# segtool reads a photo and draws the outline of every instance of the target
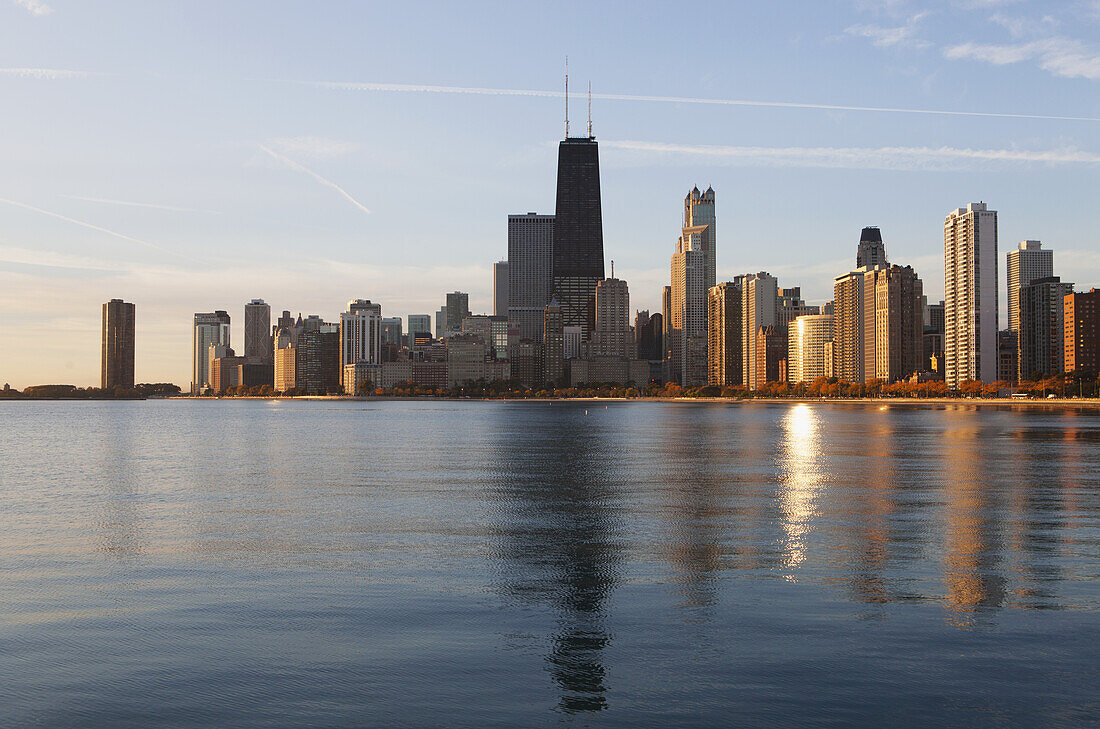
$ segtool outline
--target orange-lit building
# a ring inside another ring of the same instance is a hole
[[[1094,288],[1086,293],[1071,293],[1064,296],[1064,372],[1071,372],[1078,370],[1095,372],[1100,370],[1100,290]]]

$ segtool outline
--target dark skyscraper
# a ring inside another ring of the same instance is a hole
[[[592,135],[583,138],[569,137],[559,143],[559,152],[553,246],[553,295],[561,306],[564,326],[580,326],[587,339],[594,326],[594,298],[597,283],[604,279],[604,266],[598,146]]]
[[[856,269],[865,266],[886,265],[887,261],[885,247],[878,227],[866,227],[862,229],[857,255]]]
[[[540,215],[532,212],[525,215],[508,215],[508,318],[520,329],[520,337],[537,342],[542,342],[544,308],[551,298],[554,232],[554,215]]]
[[[118,386],[129,388],[134,387],[135,353],[135,305],[118,299],[113,299],[102,305],[102,354],[101,387],[106,389]]]

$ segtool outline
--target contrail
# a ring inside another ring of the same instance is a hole
[[[1100,165],[1100,155],[1073,149],[1041,151],[1033,151],[1014,149],[978,149],[945,147],[772,147],[697,145],[625,140],[605,140],[602,146],[623,150],[661,154],[677,154],[743,164],[766,164],[770,166],[893,169],[911,170],[936,169],[966,161]]]
[[[122,240],[134,243],[173,255],[179,255],[170,250],[159,245],[123,234],[89,223],[82,221],[57,213],[12,200],[0,198],[0,202],[32,211],[59,219],[99,232],[109,235]]]
[[[793,102],[644,95],[593,93],[592,98],[600,100],[716,105],[752,107],[917,114],[936,115],[1070,121],[1100,122],[1099,117],[1087,117],[988,112],[842,105]],[[564,92],[557,91],[429,85],[363,82],[299,82],[323,88],[363,91],[461,94],[500,96],[517,96],[563,98]]]
[[[94,197],[77,195],[60,194],[61,197],[81,201],[123,206],[145,208],[175,212],[180,212],[203,213],[221,215],[222,213],[214,210],[198,209],[159,204],[127,201]]]
[[[325,178],[300,164],[277,153],[263,145],[259,145],[262,150],[276,160],[281,162],[298,171],[308,174],[319,182],[334,189],[355,206],[367,214],[371,214],[371,211],[363,205],[337,184]]]

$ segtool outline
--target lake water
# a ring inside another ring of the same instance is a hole
[[[7,403],[0,411],[0,726],[449,726],[717,726],[1076,727],[1100,724],[1100,410],[778,404],[177,401]]]

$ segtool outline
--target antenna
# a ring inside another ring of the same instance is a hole
[[[569,108],[568,103],[568,58],[566,55],[565,62],[565,138],[569,139],[569,123],[568,112]]]
[[[614,262],[615,261],[611,260],[611,278],[614,279]]]
[[[592,132],[592,127],[591,88],[591,83],[589,80],[588,87],[588,123],[587,128],[588,132],[588,136],[590,139],[593,137]]]

